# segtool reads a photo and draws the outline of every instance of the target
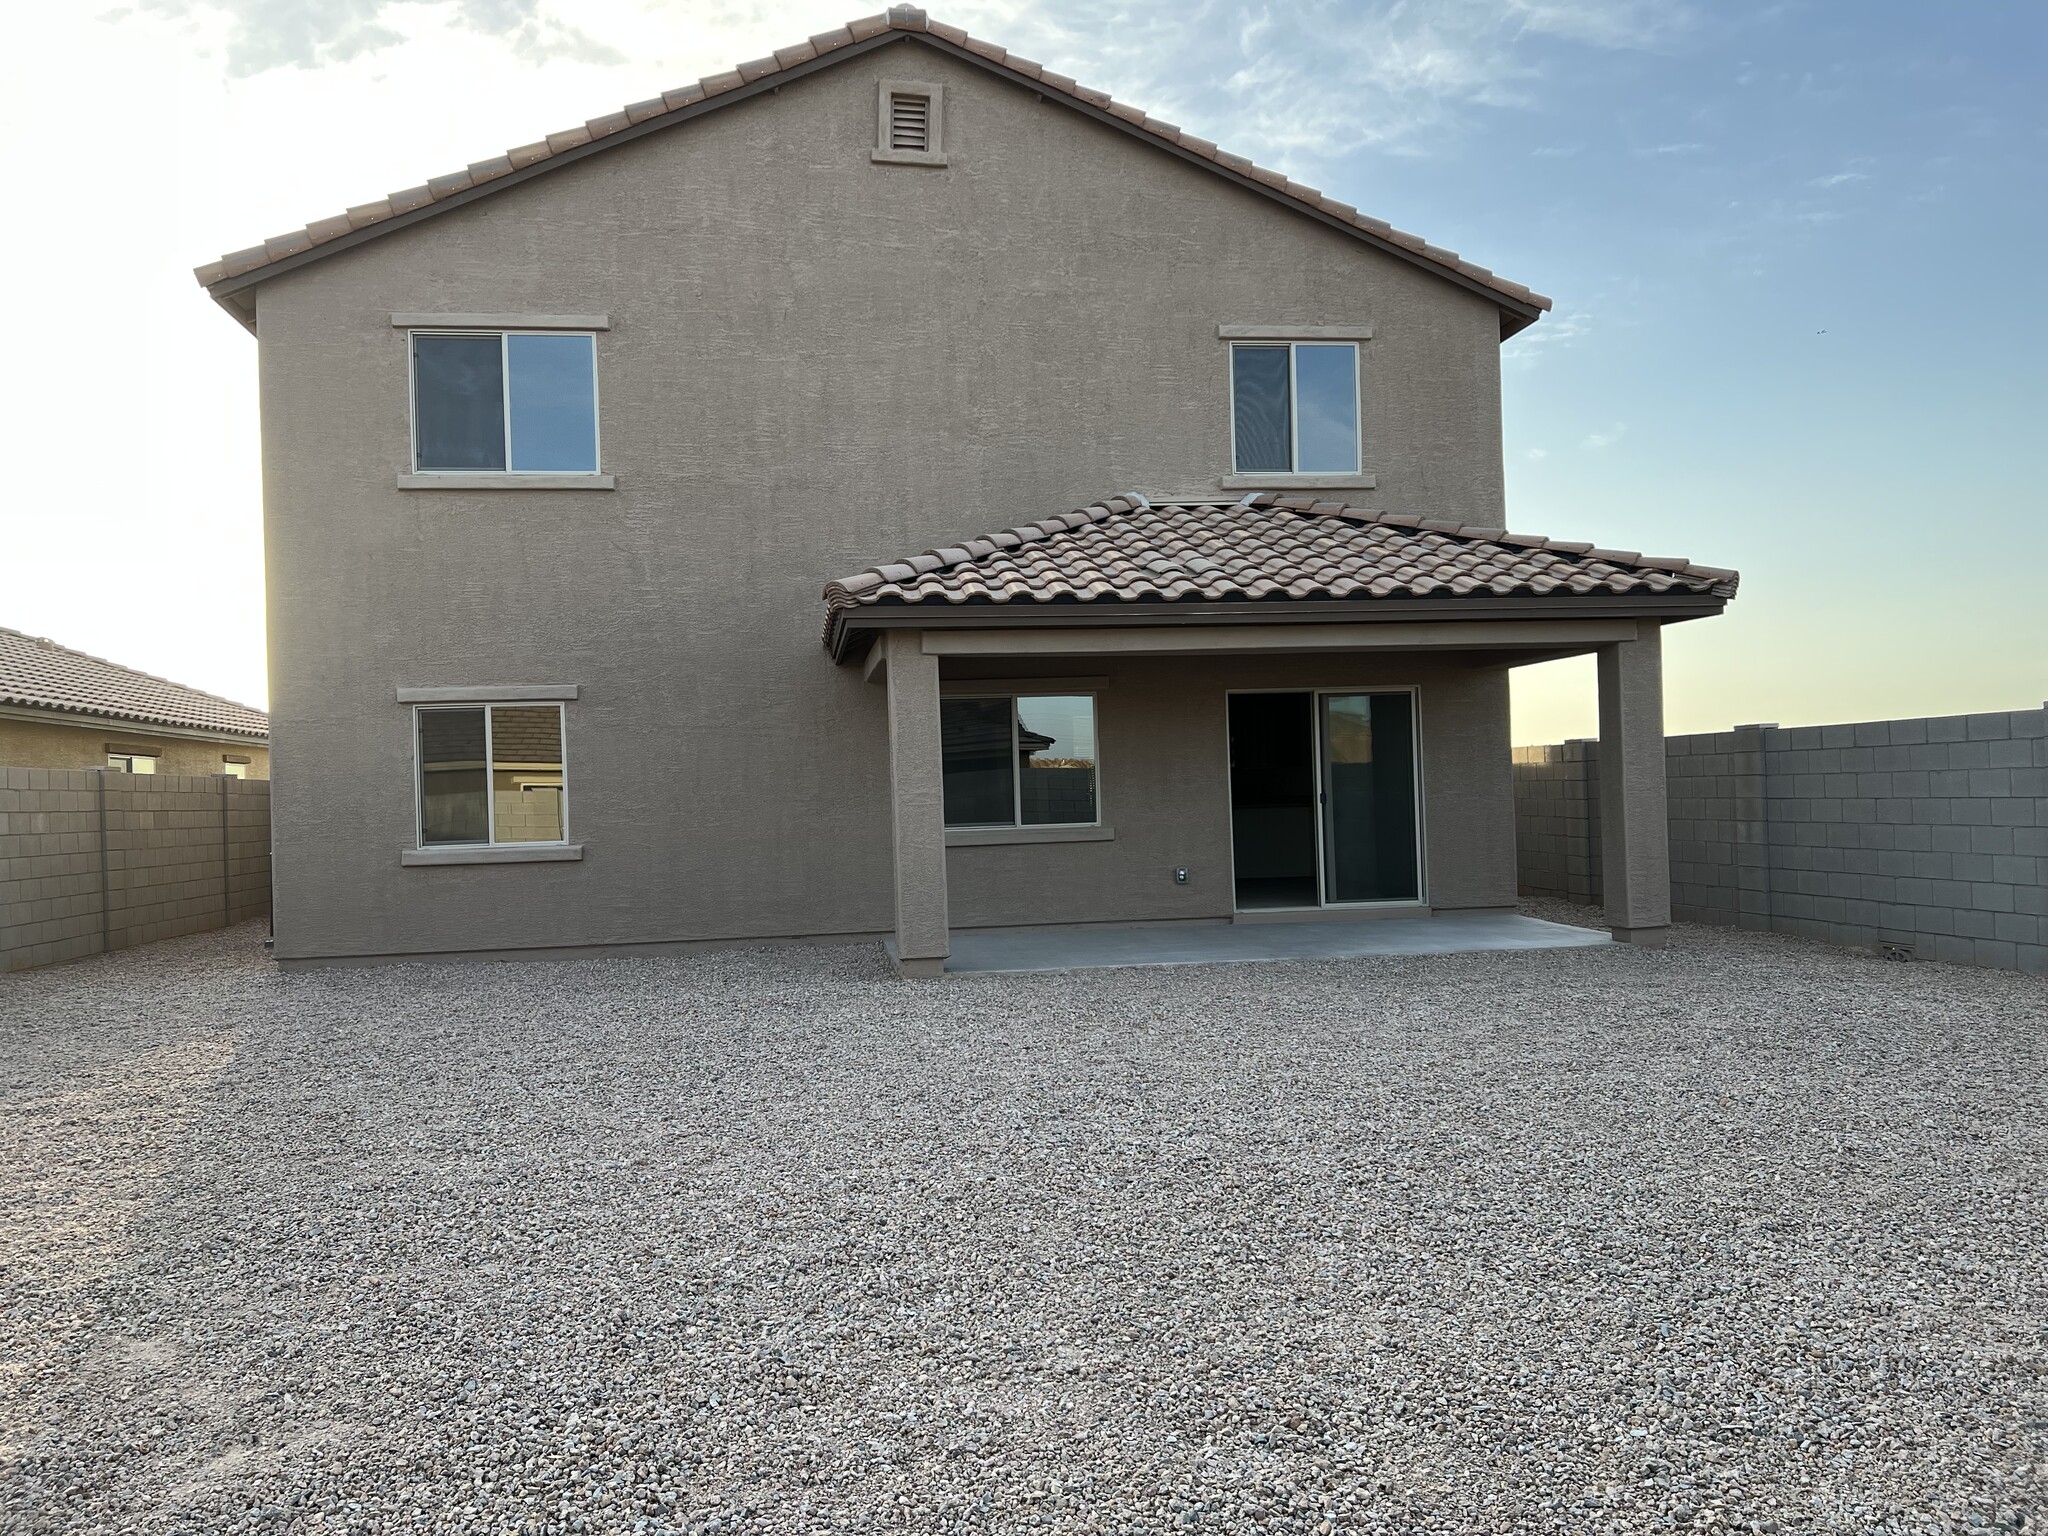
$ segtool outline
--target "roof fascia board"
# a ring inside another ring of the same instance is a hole
[[[183,740],[214,741],[230,744],[268,746],[268,734],[251,735],[227,731],[175,726],[128,714],[97,713],[21,704],[0,704],[0,718],[15,719],[87,729],[111,730],[119,726],[131,734],[154,735]]]
[[[1377,623],[1443,619],[1514,620],[1620,618],[1678,622],[1721,614],[1727,600],[1702,593],[1524,598],[1484,598],[1250,601],[1233,603],[1051,604],[1024,607],[1002,604],[929,605],[897,604],[837,609],[831,617],[830,649],[834,660],[846,660],[875,633],[887,629],[1106,628],[1110,627]]]
[[[730,105],[776,91],[797,80],[918,34],[891,30],[858,41],[728,90],[552,155],[540,161],[414,209],[357,229],[295,254],[209,286],[207,292],[253,331],[254,325],[224,301],[238,293],[322,259],[527,182],[627,142],[649,137]]]
[[[977,67],[1031,93],[1040,100],[1078,112],[1143,145],[1167,153],[1235,185],[1481,297],[1500,311],[1502,341],[1540,319],[1543,310],[1517,301],[1426,256],[1294,199],[1281,190],[1155,135],[1083,99],[1047,89],[1044,83],[931,32],[891,29],[763,76],[755,81],[627,127],[434,202],[350,232],[293,255],[210,285],[207,292],[252,333],[256,330],[252,305],[229,306],[227,299],[265,281],[565,167],[620,144],[650,136],[738,102],[778,91],[782,86],[899,42],[917,42]]]

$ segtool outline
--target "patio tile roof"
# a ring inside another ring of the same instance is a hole
[[[923,35],[996,72],[1015,75],[1049,97],[1112,118],[1140,134],[1163,142],[1224,174],[1256,184],[1269,193],[1335,221],[1368,241],[1395,248],[1420,264],[1453,273],[1523,308],[1515,328],[1552,306],[1550,298],[1306,186],[1031,61],[929,17],[917,6],[899,5],[688,85],[679,87],[457,171],[266,240],[194,269],[199,283],[208,288],[304,254],[343,237],[451,200],[467,201],[473,193],[501,179],[560,158],[577,158],[589,146],[626,131],[697,113],[704,103],[726,95],[737,101],[760,81],[801,69],[888,33]]]
[[[0,705],[37,708],[267,740],[270,720],[263,711],[62,646],[53,641],[0,626]]]
[[[1727,599],[1736,593],[1738,573],[1688,562],[1301,497],[1259,493],[1236,500],[1179,500],[1157,503],[1130,492],[1079,510],[872,568],[824,587],[829,626],[852,610],[887,605],[1212,603],[1299,600],[1682,594]]]

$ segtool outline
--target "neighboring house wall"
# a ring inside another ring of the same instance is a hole
[[[2036,710],[1800,728],[1753,727],[1666,740],[1675,918],[1787,932],[1850,945],[1904,944],[1921,958],[2048,973],[2048,708]],[[1528,894],[1599,900],[1598,822],[1583,813],[1596,796],[1598,742],[1517,749],[1514,755],[1522,888]]]
[[[104,768],[109,750],[149,752],[159,757],[159,773],[186,775],[220,774],[227,755],[247,759],[245,778],[269,778],[269,747],[230,740],[196,740],[155,735],[144,725],[131,730],[116,720],[77,724],[0,716],[0,766],[57,769]]]
[[[0,971],[20,970],[220,927],[264,915],[269,907],[269,783],[167,774],[141,775],[0,767]]]
[[[822,582],[881,560],[1056,513],[1126,487],[1211,491],[1229,471],[1228,354],[1218,324],[1362,324],[1363,463],[1378,485],[1334,494],[1484,527],[1503,524],[1497,309],[1491,302],[973,68],[904,44],[278,277],[258,288],[274,739],[278,749],[278,954],[295,956],[879,931],[893,924],[888,756],[880,694],[819,650]],[[1220,666],[1185,663],[1172,700],[1105,699],[1101,721],[1105,805],[1116,844],[956,851],[956,923],[1175,915],[1197,898],[1169,883],[1175,862],[1203,868],[1202,914],[1228,911]],[[392,312],[609,314],[597,348],[605,492],[399,491],[408,455],[407,342]],[[565,713],[571,836],[588,849],[582,863],[401,869],[415,834],[410,719],[397,687],[575,682]],[[1471,774],[1502,809],[1493,828],[1463,806],[1428,829],[1449,867],[1511,864],[1504,683],[1446,682],[1444,738],[1484,743],[1474,764],[1440,764],[1434,784]],[[871,164],[877,80],[905,75],[945,86],[947,168]],[[1171,706],[1186,735],[1148,739],[1136,722]],[[1499,871],[1469,882],[1481,905],[1509,898]],[[1124,787],[1142,780],[1170,794],[1149,805]]]

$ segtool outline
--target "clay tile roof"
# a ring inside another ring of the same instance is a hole
[[[1155,504],[1133,493],[1105,499],[1060,519],[1041,520],[877,567],[825,586],[828,646],[854,611],[882,606],[1089,603],[1227,603],[1271,599],[1356,600],[1567,595],[1734,597],[1737,573],[1670,558],[1650,558],[1439,520],[1261,492],[1236,501],[1179,500]]]
[[[1392,247],[1418,258],[1422,264],[1488,291],[1513,309],[1503,320],[1505,335],[1552,307],[1550,299],[1309,188],[1108,96],[929,17],[919,8],[900,5],[715,75],[563,131],[373,203],[350,209],[344,218],[351,234],[413,212],[499,190],[501,179],[560,159],[564,164],[612,138],[621,141],[679,122],[717,95],[741,100],[742,87],[776,83],[777,76],[835,62],[835,56],[891,33],[922,36],[929,43],[1093,113],[1103,114],[1141,136],[1157,140],[1209,166],[1262,187],[1282,201],[1333,220],[1383,249]],[[194,269],[199,282],[210,289],[292,258],[314,253],[335,238],[330,218]]]
[[[65,647],[47,639],[0,627],[0,705],[47,709],[263,740],[269,736],[269,718],[265,712]]]

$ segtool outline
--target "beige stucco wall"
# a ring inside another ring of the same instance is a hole
[[[154,735],[145,728],[131,731],[113,720],[81,725],[0,716],[0,766],[46,769],[84,769],[105,767],[109,750],[132,750],[157,754],[160,774],[207,775],[223,773],[226,755],[248,758],[246,778],[269,778],[269,748],[228,740],[204,741]]]
[[[267,283],[258,290],[277,802],[277,948],[284,957],[882,930],[893,922],[883,696],[819,650],[820,585],[878,561],[1068,508],[1123,488],[1212,489],[1230,466],[1226,358],[1219,323],[1371,324],[1363,355],[1363,447],[1379,487],[1346,498],[1497,526],[1502,521],[1497,311],[1484,300],[1013,86],[908,41]],[[392,311],[609,313],[613,328],[598,339],[604,468],[619,477],[616,492],[400,492],[408,450],[406,344]],[[409,724],[399,685],[573,681],[582,692],[567,708],[571,835],[588,847],[581,864],[400,869],[413,826]],[[871,165],[876,79],[932,79],[946,86],[947,169]],[[1507,900],[1513,898],[1503,690],[1492,685],[1499,763],[1443,770],[1498,777]],[[1217,766],[1190,754],[1168,777],[1199,800],[1213,846]],[[965,874],[955,919],[1016,917]],[[1165,846],[1153,834],[1130,847],[1132,891],[1149,888]],[[1105,747],[1128,727],[1105,714]]]

